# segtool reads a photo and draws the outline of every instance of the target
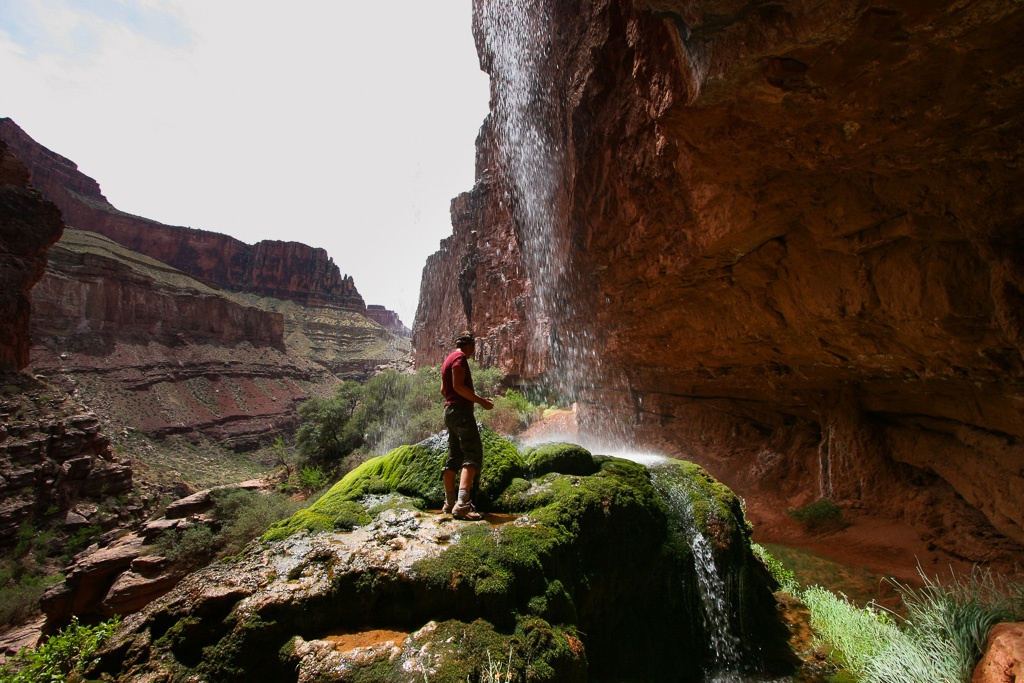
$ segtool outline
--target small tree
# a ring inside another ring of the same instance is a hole
[[[303,455],[309,459],[332,460],[344,457],[362,444],[363,439],[362,434],[351,419],[356,411],[363,393],[363,387],[354,381],[345,381],[337,389],[334,396],[327,399],[313,398],[300,405],[299,412],[302,422],[296,436],[296,444]]]

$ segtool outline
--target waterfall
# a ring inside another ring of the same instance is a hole
[[[693,497],[697,492],[689,477],[680,476],[680,468],[666,458],[648,458],[643,461],[650,469],[653,483],[667,505],[675,527],[684,534],[693,553],[698,590],[701,604],[701,615],[708,646],[710,661],[708,681],[727,683],[740,680],[734,676],[740,669],[742,656],[737,629],[738,609],[730,602],[724,574],[715,561],[711,545],[698,526],[693,507]]]
[[[705,683],[790,683],[790,678],[770,679],[748,673],[750,669],[749,653],[745,652],[740,639],[739,606],[735,601],[739,596],[729,590],[726,573],[715,560],[711,543],[701,530],[694,509],[694,500],[705,494],[699,491],[691,475],[685,474],[678,461],[656,455],[643,455],[632,453],[619,453],[615,455],[646,465],[651,472],[652,482],[668,508],[670,516],[670,528],[684,536],[693,554],[703,630],[706,637],[708,663],[705,669]]]
[[[593,332],[585,325],[577,307],[583,291],[578,275],[572,270],[569,220],[570,184],[567,171],[570,143],[563,98],[563,65],[558,64],[552,42],[557,32],[553,25],[551,0],[477,0],[475,30],[487,60],[492,83],[491,120],[495,136],[494,158],[508,187],[507,201],[511,211],[521,256],[533,289],[528,316],[534,326],[529,357],[546,359],[543,367],[525,367],[527,374],[542,374],[559,392],[571,397],[590,387],[598,364]]]

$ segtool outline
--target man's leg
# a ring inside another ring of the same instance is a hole
[[[470,502],[469,492],[471,488],[476,473],[475,468],[468,463],[463,466],[460,479],[457,499],[459,504],[464,504]]]
[[[457,501],[457,471],[446,468],[443,472],[443,481],[446,499],[445,504],[442,510],[445,513],[450,513]]]
[[[446,499],[442,512],[446,514],[450,513],[457,502],[457,493],[459,478],[459,472],[463,463],[463,454],[458,433],[458,427],[459,423],[457,413],[451,406],[446,406],[444,415],[445,423],[449,433],[449,454],[443,466],[443,482]]]

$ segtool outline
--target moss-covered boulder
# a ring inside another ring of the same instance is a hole
[[[547,445],[519,453],[511,443],[486,432],[484,470],[476,500],[488,502],[484,521],[468,522],[425,510],[441,503],[442,438],[400,448],[353,471],[315,504],[275,528],[240,556],[188,576],[171,594],[128,619],[91,674],[108,674],[116,680],[217,681],[477,681],[499,673],[527,681],[698,681],[711,668],[757,669],[786,666],[786,632],[776,619],[766,573],[750,553],[747,528],[738,499],[695,465],[665,461],[655,469],[624,459],[592,455],[575,445]],[[743,614],[725,623],[737,647],[732,660],[722,658],[706,612],[700,569],[709,556],[721,565],[722,591]]]

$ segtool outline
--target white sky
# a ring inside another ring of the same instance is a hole
[[[342,272],[352,275],[364,301],[396,310],[411,328],[424,262],[450,232],[449,200],[472,187],[475,136],[487,112],[488,79],[480,70],[471,33],[471,0],[392,0],[388,3],[314,0],[0,0],[0,116],[8,116],[38,142],[77,163],[82,172],[96,179],[110,202],[121,210],[166,223],[225,233],[252,244],[262,239],[293,240],[325,248]]]

